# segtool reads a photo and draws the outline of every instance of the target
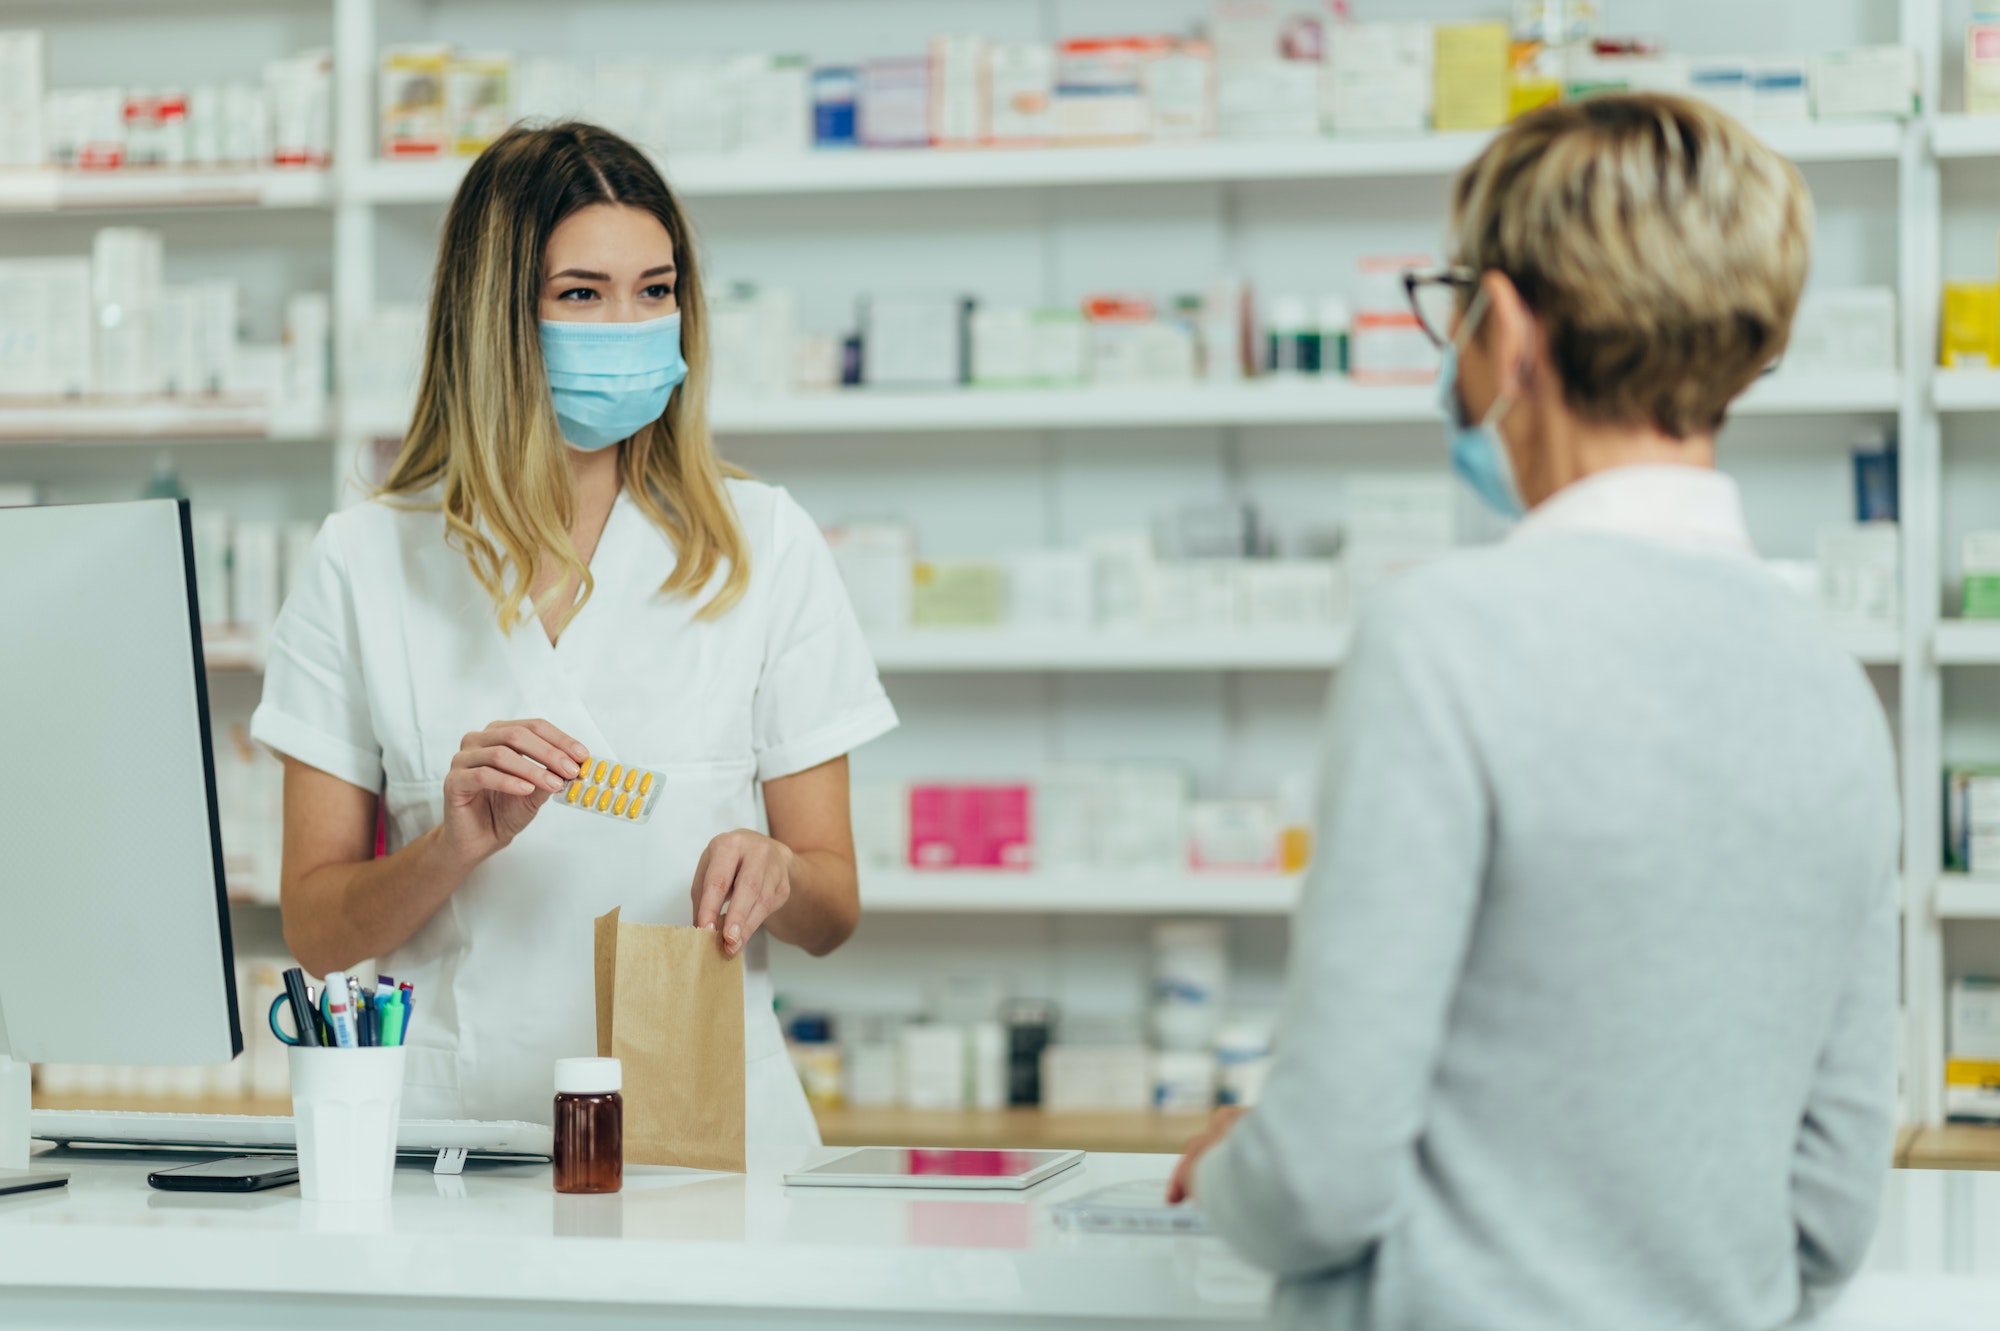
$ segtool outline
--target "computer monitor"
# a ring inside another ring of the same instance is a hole
[[[153,501],[0,509],[0,695],[7,759],[0,763],[0,1170],[26,1168],[28,1114],[26,1063],[224,1064],[241,1051],[188,503]]]

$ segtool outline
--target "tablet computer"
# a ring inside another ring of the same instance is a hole
[[[870,1147],[853,1150],[833,1160],[784,1176],[785,1184],[810,1186],[1012,1190],[1024,1189],[1080,1163],[1085,1153],[1075,1150],[934,1149]]]

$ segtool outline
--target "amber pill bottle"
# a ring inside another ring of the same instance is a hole
[[[571,1058],[556,1061],[553,1124],[554,1184],[557,1193],[604,1194],[622,1190],[622,1074],[619,1060],[608,1058]]]

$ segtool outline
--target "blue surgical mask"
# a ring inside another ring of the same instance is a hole
[[[1503,394],[1479,422],[1469,422],[1457,392],[1459,337],[1468,337],[1485,308],[1485,296],[1482,290],[1462,322],[1459,334],[1444,347],[1437,378],[1439,407],[1444,418],[1452,468],[1488,508],[1506,520],[1518,520],[1526,513],[1507,450],[1495,427],[1513,403],[1510,396]]]
[[[541,320],[539,340],[563,440],[578,450],[595,451],[620,442],[663,415],[673,389],[685,380],[688,369],[681,350],[681,318],[678,313],[634,324]]]

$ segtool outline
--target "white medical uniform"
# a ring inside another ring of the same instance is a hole
[[[749,549],[752,578],[741,602],[716,620],[694,618],[705,599],[660,593],[675,561],[668,537],[621,491],[591,561],[595,592],[553,645],[530,606],[511,635],[499,630],[493,604],[461,553],[446,544],[442,512],[367,501],[330,517],[275,627],[253,736],[281,753],[383,796],[392,851],[441,823],[444,775],[465,734],[501,719],[544,717],[600,755],[658,770],[666,785],[652,818],[636,826],[547,804],[511,844],[479,865],[412,938],[378,964],[416,989],[403,1110],[406,1116],[549,1121],[554,1059],[595,1053],[593,919],[616,906],[630,922],[691,924],[690,884],[701,853],[716,834],[761,824],[757,785],[839,757],[897,724],[827,547],[812,521],[784,489],[733,479],[726,483]],[[763,933],[745,950],[746,1147],[751,1168],[785,1163],[818,1136],[774,1017]]]

